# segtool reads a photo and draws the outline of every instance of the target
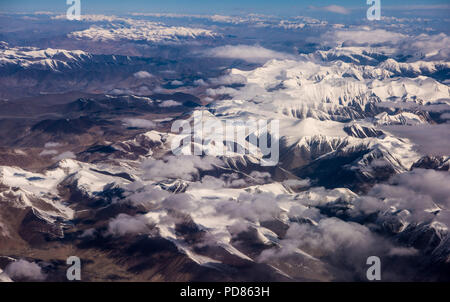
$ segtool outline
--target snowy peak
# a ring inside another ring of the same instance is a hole
[[[161,23],[152,22],[140,20],[135,20],[127,19],[125,23],[113,23],[109,26],[105,27],[94,25],[87,29],[86,30],[73,32],[68,35],[69,38],[82,39],[87,39],[97,41],[117,41],[121,40],[142,41],[157,43],[175,43],[184,40],[206,39],[211,39],[221,36],[208,29],[197,28],[193,28],[178,26],[167,26]]]
[[[56,71],[68,68],[74,64],[80,63],[87,60],[92,59],[92,55],[80,50],[70,51],[58,49],[53,49],[49,48],[45,49],[40,49],[32,47],[10,47],[4,44],[2,48],[0,48],[0,66],[19,66],[23,68],[27,68],[44,69]]]

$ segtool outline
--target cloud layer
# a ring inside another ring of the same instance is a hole
[[[271,50],[260,46],[242,45],[227,45],[210,49],[204,52],[205,55],[213,57],[232,59],[239,59],[250,62],[255,63],[264,63],[272,59],[288,59],[293,58],[291,55]]]

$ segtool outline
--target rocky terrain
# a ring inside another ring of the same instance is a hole
[[[304,53],[287,54],[257,46],[221,45],[227,37],[210,29],[167,26],[124,19],[111,21],[121,23],[104,28],[88,22],[108,22],[112,20],[91,16],[84,20],[89,26],[70,33],[78,41],[117,43],[139,39],[151,44],[161,43],[159,55],[151,56],[94,53],[89,51],[14,45],[2,41],[0,48],[0,281],[66,281],[67,258],[74,255],[82,260],[82,281],[365,281],[368,256],[381,257],[384,281],[450,281],[450,221],[449,126],[450,102],[448,45],[438,49],[415,49],[417,42],[428,37],[400,34],[386,45],[355,45],[347,40]],[[181,62],[162,58],[161,52],[174,53],[178,43],[189,43],[192,56]],[[200,113],[207,122],[202,134],[180,133],[175,125],[183,120],[194,129],[200,124],[195,118]],[[259,20],[259,26],[307,28],[321,25],[315,21],[299,19],[304,25]],[[267,166],[267,155],[260,144],[267,135],[279,151],[275,163]],[[246,130],[246,121],[278,121],[279,128]],[[244,136],[242,141],[224,139],[219,132],[227,123]],[[201,53],[192,42],[218,45]],[[233,24],[253,24],[254,19],[225,19]],[[408,42],[414,51],[406,58],[401,56]],[[369,31],[349,28],[355,36]],[[181,137],[191,143],[185,148],[179,145]],[[201,154],[191,155],[191,148],[200,148]],[[216,16],[206,22],[226,22]],[[427,44],[437,38],[429,35]]]

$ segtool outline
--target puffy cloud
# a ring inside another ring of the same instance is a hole
[[[450,207],[450,186],[447,185],[450,183],[450,174],[444,171],[440,171],[420,169],[416,169],[406,174],[395,175],[391,181],[393,183],[398,185],[410,187],[414,191],[420,193],[425,193],[431,196],[434,201],[445,206],[446,207]]]
[[[180,86],[184,84],[182,81],[177,80],[173,80],[172,82],[171,80],[171,85],[176,86]]]
[[[162,101],[159,105],[159,107],[161,107],[165,108],[170,107],[181,106],[182,104],[182,103],[177,101],[171,100],[164,100],[166,101]]]
[[[75,159],[76,157],[76,156],[73,152],[69,151],[67,151],[62,153],[57,156],[53,157],[52,159],[57,161],[65,159]]]
[[[427,124],[425,125],[395,125],[383,126],[382,129],[390,132],[400,137],[404,137],[410,139],[417,147],[420,152],[424,154],[435,155],[449,155],[450,145],[450,124],[443,124],[433,125]]]
[[[108,92],[109,94],[116,95],[120,95],[133,94],[133,91],[129,89],[123,89],[115,88]]]
[[[185,212],[189,213],[195,210],[197,207],[192,196],[188,194],[182,193],[178,193],[180,194],[175,194],[168,197],[162,201],[162,205],[163,204],[165,208],[173,209],[177,211]]]
[[[151,179],[179,178],[187,180],[192,180],[199,172],[199,170],[212,170],[215,165],[220,165],[222,162],[218,158],[207,156],[202,157],[196,156],[181,155],[179,156],[167,156],[161,160],[157,160],[149,159],[143,163],[143,169],[145,172],[145,177]]]
[[[364,196],[359,198],[358,198],[354,208],[351,212],[354,215],[362,214],[363,216],[367,216],[374,213],[379,213],[379,212],[388,210],[389,206],[389,205],[380,200],[380,199],[373,196]]]
[[[5,272],[10,278],[15,279],[23,279],[37,281],[42,281],[47,277],[42,273],[41,268],[38,264],[21,259],[11,263],[6,266]]]
[[[153,76],[153,75],[146,71],[141,71],[134,73],[134,77],[139,78],[137,79],[141,79],[152,78]]]
[[[420,194],[428,196],[436,203],[446,208],[450,206],[450,186],[447,185],[450,183],[450,174],[445,171],[439,171],[423,169],[414,169],[413,171],[396,175],[391,178],[389,187],[402,187],[414,193],[412,194]],[[389,192],[381,188],[379,191],[376,186],[373,190],[375,195],[386,197],[392,196],[407,199],[405,194],[401,191],[398,195],[396,192]],[[427,206],[425,200],[421,204],[422,209]]]
[[[291,188],[295,189],[307,187],[310,185],[310,180],[308,179],[296,180],[298,179],[288,179],[284,181],[283,180],[283,184]]]
[[[9,237],[10,235],[9,231],[6,225],[1,221],[0,222],[0,235],[3,236]]]
[[[59,153],[57,150],[50,149],[46,149],[39,153],[40,156],[55,155]]]
[[[189,185],[189,189],[208,189],[231,188],[236,188],[247,187],[255,185],[268,183],[271,181],[271,177],[270,173],[264,172],[253,171],[248,175],[240,175],[237,173],[223,174],[218,178],[208,175],[203,176],[201,180],[193,183]]]
[[[207,56],[223,58],[232,59],[239,59],[254,63],[264,63],[272,59],[291,59],[295,58],[292,55],[271,50],[260,46],[242,45],[227,45],[210,49],[205,51],[204,54]]]
[[[237,92],[237,90],[229,87],[220,87],[216,89],[208,88],[206,91],[206,92],[209,96],[228,95],[234,96]]]
[[[136,118],[127,118],[122,120],[125,126],[128,127],[133,127],[140,128],[151,129],[155,128],[156,124],[152,121],[144,119]]]
[[[379,28],[373,28],[366,26],[361,26],[347,29],[337,29],[329,31],[317,38],[310,38],[311,40],[321,44],[333,47],[338,46],[370,46],[374,47],[383,46],[379,51],[383,53],[387,51],[390,55],[409,56],[408,62],[423,60],[429,61],[446,60],[450,57],[450,37],[444,33],[432,35],[427,34],[413,35],[409,35],[402,33]],[[373,50],[377,50],[375,47]]]
[[[130,184],[125,187],[126,193],[126,201],[136,205],[145,205],[143,206],[149,205],[160,202],[169,196],[171,193],[167,191],[163,190],[158,186],[142,184],[144,183],[137,181]],[[120,199],[119,202],[123,202]]]
[[[202,79],[198,79],[194,81],[193,84],[197,86],[204,86],[208,84]]]
[[[241,84],[245,84],[248,82],[247,81],[246,77],[243,76],[238,74],[234,74],[230,73],[231,74],[224,75],[217,78],[213,78],[209,80],[213,85],[226,85]]]
[[[434,35],[422,34],[417,36],[413,36],[406,40],[400,47],[401,51],[404,53],[406,53],[420,57],[424,55],[427,60],[448,60],[450,57],[450,37],[444,33]]]
[[[261,183],[265,183],[270,181],[271,179],[271,174],[267,172],[252,171],[249,176],[256,181]]]
[[[108,224],[108,228],[107,233],[114,236],[123,236],[129,234],[134,234],[147,233],[149,230],[149,223],[151,222],[147,217],[140,215],[135,216],[131,216],[121,213],[117,217],[112,219]]]
[[[330,6],[325,6],[324,5],[323,10],[330,12],[341,14],[349,14],[350,12],[349,10],[344,7],[336,5],[328,5]]]
[[[304,218],[309,219],[312,221],[319,221],[322,217],[318,208],[306,206],[301,204],[299,204],[292,206],[289,210],[288,215],[291,221],[298,221]]]
[[[257,194],[243,193],[239,195],[237,202],[225,200],[217,204],[216,209],[218,213],[225,214],[232,218],[242,218],[252,222],[256,222],[274,219],[278,216],[281,211],[277,203],[276,196],[272,193],[261,193]]]
[[[363,196],[357,199],[354,203],[354,208],[348,213],[354,216],[360,214],[367,215],[378,213],[387,219],[393,215],[399,219],[404,220],[410,223],[429,223],[436,221],[450,225],[450,216],[447,209],[450,205],[450,189],[448,185],[450,181],[450,174],[445,171],[440,171],[420,169],[414,169],[413,171],[394,175],[387,184],[378,184],[374,186],[367,196]],[[399,216],[395,214],[403,210],[403,214]],[[440,208],[442,209],[436,213],[432,213]]]
[[[441,114],[440,118],[446,120],[450,120],[450,113],[445,113]]]
[[[2,271],[4,270],[0,269],[0,282],[12,282],[12,281],[8,275],[4,272]]]
[[[369,27],[359,27],[354,29],[342,30],[336,30],[328,32],[321,36],[319,40],[321,43],[330,45],[335,46],[339,46],[343,44],[348,46],[353,45],[377,44],[384,43],[397,43],[408,37],[405,35],[400,33],[384,30],[386,29],[373,29]]]
[[[395,247],[391,249],[388,254],[392,256],[410,256],[417,255],[419,251],[417,249],[411,248],[397,247]]]
[[[189,189],[206,189],[204,188],[211,189],[217,189],[221,188],[226,187],[226,184],[224,180],[223,180],[209,175],[205,175],[207,176],[202,177],[201,181],[190,184]]]
[[[151,210],[146,216],[155,219],[157,227],[164,234],[168,234],[175,224],[185,221],[181,216],[172,214],[174,210],[189,215],[193,222],[202,227],[205,231],[194,245],[198,247],[223,245],[232,248],[232,238],[254,226],[261,226],[261,222],[287,218],[282,220],[289,226],[285,236],[271,235],[277,243],[276,247],[267,246],[257,260],[270,263],[274,260],[305,252],[336,268],[353,276],[365,276],[365,262],[368,256],[376,255],[388,262],[400,258],[420,257],[420,253],[412,248],[406,248],[389,241],[373,232],[371,224],[365,225],[336,218],[329,218],[319,210],[337,202],[352,204],[355,209],[350,217],[363,212],[366,217],[375,212],[384,212],[397,205],[399,210],[401,204],[394,199],[404,196],[405,205],[418,208],[422,201],[422,210],[432,204],[434,198],[439,198],[449,195],[445,188],[437,189],[424,184],[415,185],[422,176],[426,183],[436,182],[437,186],[447,180],[444,175],[436,176],[437,171],[418,171],[429,175],[410,176],[414,171],[393,179],[385,186],[402,188],[398,192],[379,185],[367,196],[360,198],[343,189],[329,190],[322,188],[313,188],[295,195],[285,194],[264,193],[264,186],[258,186],[253,192],[229,188],[230,181],[240,179],[233,176],[221,179],[210,176],[204,176],[201,181],[190,184],[186,193],[171,194],[162,190],[155,184],[134,183],[129,185],[127,199],[141,205],[150,201],[158,206],[158,211]],[[199,173],[193,164],[185,168],[187,159],[178,161],[173,158],[163,163],[149,167],[151,174],[167,177],[161,173],[175,174],[186,174],[187,178],[192,177],[192,173]],[[265,179],[268,175],[263,172],[249,173],[257,179]],[[292,185],[309,185],[308,181],[291,181]],[[432,203],[427,203],[423,196],[427,191],[435,194],[427,199]],[[387,278],[398,279],[394,269]],[[354,277],[340,276],[335,277],[347,280]],[[417,195],[416,201],[411,201],[411,194]],[[406,187],[412,187],[411,192],[406,194]],[[174,167],[178,168],[175,173]]]
[[[327,218],[319,221],[318,226],[312,226],[308,224],[299,225],[297,224],[292,225],[287,231],[286,238],[291,239],[297,239],[301,243],[302,247],[311,250],[320,248],[323,252],[330,253],[334,253],[344,249],[349,251],[352,250],[365,250],[373,244],[373,238],[369,229],[357,223],[345,222],[336,218]]]
[[[61,146],[62,144],[58,142],[47,142],[44,146],[44,148],[53,148]]]
[[[314,256],[325,262],[341,269],[337,278],[347,278],[345,271],[356,276],[365,276],[364,265],[367,257],[374,255],[379,256],[386,264],[401,257],[405,263],[424,255],[413,247],[405,247],[378,235],[374,230],[378,229],[372,223],[380,225],[397,223],[392,218],[410,223],[413,228],[416,223],[426,223],[437,222],[440,228],[446,229],[450,221],[450,214],[448,210],[450,191],[448,184],[450,180],[449,172],[430,170],[416,169],[410,172],[399,174],[392,177],[387,184],[378,184],[365,196],[355,198],[344,213],[348,214],[360,223],[327,216],[319,211],[318,206],[325,208],[334,204],[330,199],[332,191],[326,190],[311,189],[303,194],[298,194],[295,199],[299,204],[290,207],[288,214],[291,223],[286,235],[282,238],[277,246],[263,251],[258,258],[259,261],[270,263],[274,260],[305,252]],[[406,277],[399,274],[394,268],[385,274],[386,279],[398,280]],[[244,207],[233,213],[236,218],[239,212],[245,219],[253,220]],[[309,198],[329,201],[316,203],[307,200]],[[365,219],[375,213],[379,213],[377,218]],[[345,208],[343,200],[338,199],[340,204]],[[281,204],[286,205],[286,200],[280,199]],[[441,205],[441,210],[436,212],[437,205]],[[309,223],[305,223],[305,218],[311,219]],[[262,204],[269,209],[266,210],[270,213],[269,206]],[[274,200],[281,198],[277,196]]]
[[[382,238],[376,235],[366,227],[357,223],[348,222],[335,218],[326,218],[319,221],[317,225],[305,224],[292,224],[287,231],[285,238],[281,240],[278,247],[264,250],[258,258],[259,261],[268,262],[275,258],[281,258],[289,256],[295,253],[304,252],[315,255],[319,258],[336,267],[349,271],[354,275],[365,275],[365,264],[368,257],[374,255],[382,256],[388,254],[393,246]]]
[[[44,11],[36,11],[32,14],[37,15],[47,15],[51,16],[49,15],[54,15],[55,13],[56,12]]]
[[[310,9],[315,10],[317,10],[329,12],[340,14],[344,14],[345,15],[350,13],[350,10],[342,6],[336,5],[328,5],[330,6],[317,7],[311,6]]]
[[[97,232],[97,230],[93,228],[90,228],[84,231],[83,232],[79,237],[82,238],[91,238],[95,236]]]

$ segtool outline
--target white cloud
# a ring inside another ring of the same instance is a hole
[[[440,117],[441,119],[450,120],[450,113],[444,113],[443,114],[442,113]]]
[[[358,27],[358,28],[346,30],[337,30],[328,32],[321,36],[319,40],[322,44],[326,44],[334,46],[338,46],[343,44],[343,43],[355,45],[372,44],[386,43],[387,42],[392,43],[396,43],[408,37],[403,34],[395,32],[388,31],[383,29],[373,29],[369,27]]]
[[[167,191],[163,190],[158,186],[150,185],[146,185],[139,181],[136,181],[126,186],[125,188],[127,192],[127,197],[126,201],[136,205],[148,205],[152,203],[160,202],[169,196],[171,193]]]
[[[277,203],[276,196],[272,193],[263,193],[257,194],[245,193],[241,193],[238,198],[237,202],[231,202],[228,200],[219,203],[216,207],[217,212],[227,215],[231,218],[239,218],[254,222],[264,221],[272,219],[278,216],[281,211]]]
[[[398,136],[410,139],[416,146],[421,153],[431,155],[449,155],[450,145],[450,124],[440,124],[434,125],[426,124],[422,125],[397,125],[383,126],[384,129]]]
[[[159,105],[161,107],[165,108],[170,107],[181,106],[182,104],[182,103],[177,101],[171,100],[164,100],[166,101],[162,101]]]
[[[54,12],[46,11],[36,11],[32,14],[37,15],[52,15],[56,14]]]
[[[198,174],[199,170],[212,170],[214,166],[220,164],[220,160],[214,157],[207,156],[203,157],[182,155],[184,156],[168,156],[161,160],[157,160],[149,159],[143,163],[143,168],[145,171],[145,177],[151,179],[178,178],[188,180],[192,180],[194,176]]]
[[[447,209],[450,205],[450,189],[448,185],[450,182],[450,174],[446,171],[440,171],[420,169],[414,169],[413,171],[395,175],[390,179],[388,184],[378,184],[374,186],[367,196],[360,197],[355,203],[355,208],[351,211],[352,215],[357,215],[361,213],[368,215],[375,213],[391,213],[394,208],[394,213],[398,211],[406,210],[405,215],[401,216],[402,220],[412,223],[422,222],[429,223],[433,221],[438,221],[450,226],[450,215]],[[436,214],[431,212],[437,210],[439,207],[443,209]],[[381,217],[379,222],[383,223]],[[391,217],[388,214],[387,218]]]
[[[324,45],[333,47],[338,46],[364,46],[369,45],[373,47],[383,47],[379,52],[386,52],[389,54],[406,56],[407,55],[411,56],[408,61],[424,60],[428,61],[435,60],[447,60],[450,56],[450,37],[444,33],[432,35],[427,34],[413,35],[408,35],[403,33],[365,26],[360,26],[344,30],[341,29],[329,31],[317,38],[310,38],[311,41]]]
[[[345,14],[345,15],[350,13],[350,10],[342,6],[336,5],[328,5],[330,6],[318,7],[314,9],[330,12],[340,14]]]
[[[268,61],[272,59],[293,59],[293,56],[288,54],[275,51],[260,46],[240,45],[227,45],[210,49],[205,51],[204,54],[207,56],[223,58],[234,59],[241,59],[249,62],[258,63],[263,63]]]
[[[230,73],[231,74],[224,75],[217,78],[213,78],[209,80],[213,85],[224,85],[241,84],[245,84],[248,82],[247,81],[246,77],[243,76],[238,74],[234,74]]]
[[[0,283],[3,282],[12,282],[12,281],[8,275],[4,272],[2,271],[4,270],[0,269]]]
[[[227,95],[234,96],[237,91],[238,90],[228,87],[220,87],[215,89],[209,88],[206,91],[206,92],[208,96]]]
[[[171,85],[175,86],[179,86],[185,84],[181,81],[177,80],[173,80],[172,82],[171,80]]]
[[[79,237],[82,238],[91,238],[95,236],[97,232],[95,228],[90,228],[84,231],[83,232]]]
[[[53,157],[53,160],[57,160],[58,161],[64,159],[75,159],[76,157],[76,156],[73,152],[69,151],[65,151],[67,152],[64,152],[57,156]]]
[[[122,120],[125,126],[128,127],[144,128],[149,129],[153,129],[156,125],[154,122],[149,120],[137,118],[126,118]]]
[[[140,71],[135,73],[134,72],[134,77],[138,78],[139,79],[152,78],[153,76],[153,75],[146,71]]]
[[[202,79],[198,79],[194,81],[193,84],[197,86],[203,86],[207,85],[205,81]]]
[[[57,150],[49,149],[45,150],[44,150],[38,154],[41,156],[54,155],[55,155],[59,153]]]
[[[123,213],[120,214],[109,222],[107,234],[110,234],[114,236],[121,236],[129,234],[137,234],[149,232],[149,228],[148,224],[150,223],[149,219],[144,216],[138,215],[133,217]]]
[[[424,194],[430,196],[434,202],[441,205],[446,208],[450,207],[450,185],[450,173],[443,171],[428,170],[422,169],[414,169],[413,171],[406,173],[396,175],[391,179],[391,183],[397,186],[402,186],[418,194]],[[423,202],[423,206],[425,206],[425,202]]]
[[[368,257],[372,255],[377,255],[381,257],[388,254],[393,247],[391,243],[372,232],[365,226],[351,222],[347,222],[333,217],[320,220],[316,225],[306,224],[292,224],[287,231],[284,239],[280,241],[279,247],[264,250],[260,255],[258,260],[264,262],[269,262],[273,259],[288,257],[301,251],[320,255],[320,260],[324,260],[328,263],[342,270],[334,275],[335,278],[340,278],[340,274],[344,275],[345,270],[350,271],[352,275],[356,275],[365,276],[366,270],[365,264]]]
[[[424,55],[427,60],[447,60],[447,62],[450,57],[450,37],[444,33],[434,35],[422,34],[417,36],[413,36],[402,44],[400,48],[404,52],[414,55],[419,56]]]
[[[41,281],[45,279],[45,275],[41,272],[41,267],[35,263],[29,262],[25,260],[21,259],[20,260],[9,263],[5,269],[6,274],[13,280],[17,278],[20,279],[24,279],[36,281]]]
[[[419,251],[416,249],[412,248],[394,247],[389,251],[389,255],[394,256],[410,256],[418,254]]]
[[[46,148],[52,148],[61,146],[63,144],[56,142],[48,142],[43,146]]]

